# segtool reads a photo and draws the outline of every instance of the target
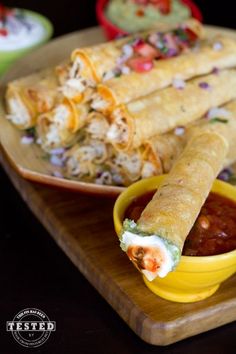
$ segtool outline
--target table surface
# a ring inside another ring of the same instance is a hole
[[[26,353],[27,349],[16,343],[10,333],[6,331],[6,321],[12,320],[16,313],[27,307],[35,307],[44,311],[50,319],[56,321],[57,329],[43,346],[33,349],[34,353],[79,353],[84,354],[129,353],[151,353],[180,354],[184,353],[199,354],[236,354],[236,323],[232,323],[219,328],[185,340],[167,347],[155,347],[147,344],[137,337],[80,273],[54,242],[50,236],[24,203],[12,185],[4,171],[0,168],[0,184],[1,188],[0,201],[0,260],[1,294],[0,311],[1,315],[0,326],[0,353],[5,354]],[[24,7],[42,12],[53,20],[56,30],[54,34],[58,35],[95,24],[95,15],[91,11],[95,1],[91,0],[81,1],[83,11],[75,11],[78,7],[78,2],[70,0],[60,2],[59,10],[55,13],[52,4],[41,2],[24,1]],[[216,12],[213,19],[206,2],[198,0],[197,3],[201,6],[205,18],[211,24],[228,26],[233,27],[231,8],[222,10],[221,17]],[[7,5],[23,6],[21,1],[5,1]],[[66,6],[68,7],[67,16],[63,17]]]

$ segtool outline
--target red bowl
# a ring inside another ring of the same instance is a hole
[[[104,11],[107,4],[109,0],[97,0],[96,7],[96,13],[98,22],[102,27],[105,33],[106,37],[110,40],[122,35],[127,35],[128,33],[118,27],[111,22],[109,20],[106,16]],[[193,18],[194,18],[202,22],[203,18],[202,14],[200,10],[195,3],[190,0],[181,0],[190,10]]]

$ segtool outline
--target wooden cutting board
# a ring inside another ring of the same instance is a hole
[[[113,229],[112,214],[114,199],[107,199],[89,196],[39,185],[25,180],[16,173],[7,161],[5,154],[1,150],[1,158],[3,166],[17,189],[29,207],[45,227],[58,244],[80,271],[90,282],[138,336],[148,343],[156,345],[166,345],[236,320],[236,276],[226,281],[212,297],[203,301],[191,304],[181,304],[167,301],[156,296],[144,285],[142,278],[125,255],[120,249],[118,239]]]
[[[80,271],[91,283],[135,333],[146,342],[156,345],[166,345],[236,320],[236,275],[227,280],[213,296],[206,300],[192,304],[181,304],[167,301],[158,297],[148,290],[144,284],[140,275],[129,261],[125,254],[120,249],[118,239],[113,229],[112,212],[114,199],[95,196],[89,196],[64,190],[31,183],[19,176],[11,165],[5,151],[1,148],[0,155],[2,164],[13,183],[29,207],[49,232],[58,244]],[[78,38],[82,39],[82,44],[89,43],[102,39],[102,35],[99,29],[94,29],[87,31],[83,31],[78,34],[73,34],[53,42],[39,52],[35,52],[13,69],[7,78],[20,76],[28,73],[36,68],[46,67],[48,63],[55,64],[63,59],[78,42]],[[63,54],[58,50],[59,46],[64,50]],[[46,58],[42,53],[48,53]]]

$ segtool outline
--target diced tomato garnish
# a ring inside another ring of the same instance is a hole
[[[0,31],[0,36],[4,36],[4,37],[8,35],[8,33],[7,29],[3,28],[1,28]]]
[[[196,41],[198,38],[197,34],[193,31],[190,29],[186,27],[184,30],[185,31],[187,35],[189,40],[192,41]]]
[[[162,14],[166,14],[170,13],[171,9],[171,0],[149,0],[149,2],[159,9],[159,10]]]
[[[156,58],[160,56],[160,51],[157,49],[151,46],[151,45],[144,42],[139,44],[138,44],[134,47],[134,51],[143,57],[147,58],[152,59]]]
[[[144,10],[140,8],[140,10],[139,8],[136,12],[136,16],[141,17],[143,17],[145,14]]]
[[[130,67],[133,70],[140,73],[146,72],[150,71],[153,67],[153,60],[149,58],[141,57],[135,57],[137,58],[132,58],[127,61],[126,65]]]
[[[132,46],[135,51],[135,48],[137,48],[142,45],[146,43],[145,42],[142,38],[136,38],[133,44],[132,45]]]

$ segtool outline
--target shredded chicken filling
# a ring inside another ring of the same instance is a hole
[[[13,124],[18,125],[27,125],[30,123],[31,119],[30,113],[29,112],[26,107],[23,103],[19,98],[12,98],[8,100],[9,113],[7,116],[7,117]]]
[[[129,132],[126,120],[122,117],[120,117],[115,120],[115,121],[110,127],[107,133],[107,139],[112,143],[120,144],[124,144],[128,142],[129,134]]]

